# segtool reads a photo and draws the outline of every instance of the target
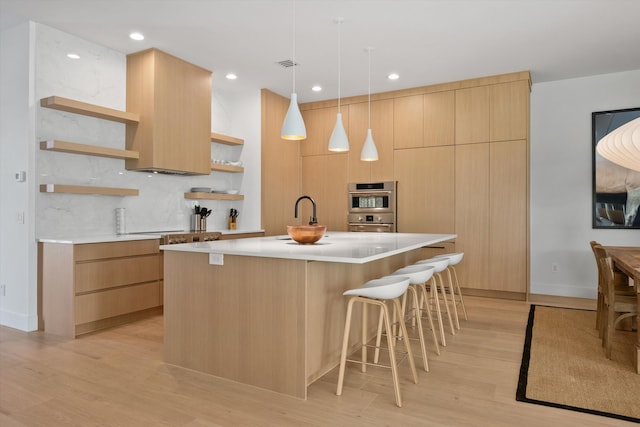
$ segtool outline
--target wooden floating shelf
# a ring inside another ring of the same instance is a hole
[[[211,163],[211,170],[214,171],[238,173],[244,172],[244,168],[240,166],[228,165]]]
[[[43,150],[69,153],[76,154],[81,154],[118,159],[139,159],[139,153],[136,151],[103,147],[56,140],[40,141],[40,149]]]
[[[42,107],[49,108],[72,113],[123,123],[139,123],[139,114],[99,106],[70,99],[57,96],[50,96],[52,97],[42,98],[40,103]]]
[[[74,185],[48,184],[42,184],[40,187],[40,192],[47,193],[58,193],[81,194],[90,194],[116,196],[139,196],[139,189],[116,188],[106,187],[82,186]]]
[[[244,196],[239,194],[210,193],[198,192],[188,192],[184,194],[184,199],[197,199],[218,200],[244,200]]]
[[[244,144],[244,140],[242,139],[211,132],[211,142],[219,143],[221,144],[235,146],[242,145]]]

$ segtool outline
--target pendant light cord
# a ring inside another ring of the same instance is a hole
[[[292,46],[293,44],[292,63],[293,70],[292,71],[293,75],[292,84],[292,93],[296,92],[295,88],[296,70],[295,54],[296,48],[296,41],[295,43],[296,35],[296,6],[295,8],[296,3],[295,0],[293,2],[293,35],[292,40],[293,38]]]
[[[368,128],[371,129],[371,119],[370,121],[371,115],[370,106],[371,100],[370,102],[371,94],[371,47],[369,47],[368,50]]]
[[[338,113],[342,112],[341,111],[341,22],[338,18],[338,46],[339,44],[338,53]]]

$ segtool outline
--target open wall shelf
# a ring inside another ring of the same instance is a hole
[[[118,110],[78,101],[57,96],[46,97],[41,99],[41,106],[47,108],[103,119],[123,123],[139,123],[139,114]]]
[[[121,196],[139,196],[139,190],[137,189],[104,187],[86,186],[70,185],[54,184],[42,184],[40,187],[40,192],[47,193],[57,193],[80,194],[93,194],[98,195]]]
[[[185,199],[208,200],[244,200],[244,196],[239,194],[212,193],[196,192],[188,192],[183,194]]]
[[[43,150],[95,156],[119,159],[138,159],[140,154],[136,151],[103,147],[76,143],[56,140],[40,141],[40,149]]]
[[[211,135],[211,142],[219,143],[221,144],[235,146],[241,145],[245,144],[243,139],[233,137],[212,132]]]

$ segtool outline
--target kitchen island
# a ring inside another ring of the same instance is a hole
[[[422,247],[456,238],[453,234],[367,233],[328,232],[314,245],[300,245],[284,236],[278,236],[160,246],[164,252],[164,359],[168,363],[305,399],[307,386],[336,366],[339,361],[347,300],[342,294],[345,290],[358,287],[368,280],[382,276],[422,258]],[[378,316],[370,316],[369,330],[374,333]],[[350,345],[355,348],[361,337],[354,333]]]

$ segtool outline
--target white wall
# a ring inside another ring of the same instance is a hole
[[[625,245],[640,246],[640,230],[614,230],[592,229],[592,159],[591,112],[640,107],[640,70],[633,71],[543,83],[533,85],[531,100],[531,265],[531,293],[540,294],[595,298],[596,294],[597,270],[588,241],[595,240],[607,245]],[[551,272],[552,263],[558,263],[558,272]]]
[[[37,327],[36,304],[36,262],[37,258],[34,234],[34,218],[33,183],[35,179],[32,141],[34,136],[34,105],[29,97],[33,75],[32,64],[32,35],[34,30],[32,25],[25,23],[0,33],[0,284],[4,285],[5,295],[0,295],[0,324],[24,330],[32,330]],[[14,174],[20,171],[28,171],[26,182],[16,182]]]
[[[6,285],[6,296],[0,296],[0,324],[24,330],[35,330],[37,326],[37,238],[115,234],[115,207],[126,207],[127,232],[188,229],[194,201],[184,199],[184,192],[195,186],[205,186],[217,189],[239,189],[245,196],[245,201],[200,201],[201,205],[214,210],[208,221],[208,230],[224,230],[227,226],[226,218],[231,207],[239,209],[238,230],[256,231],[260,227],[260,88],[221,92],[213,79],[212,130],[246,140],[241,148],[212,143],[212,157],[243,162],[246,170],[241,174],[214,172],[208,176],[189,177],[125,171],[123,160],[42,151],[37,148],[40,140],[53,139],[118,148],[125,147],[125,128],[123,124],[42,108],[38,104],[41,98],[55,95],[122,110],[126,108],[126,55],[46,26],[33,23],[26,23],[0,33],[0,167],[0,284]],[[139,197],[122,197],[39,193],[39,184],[54,183],[133,188],[141,190]],[[24,183],[16,183],[12,175],[19,170],[27,170],[28,180]],[[67,59],[66,54],[72,51],[82,57],[78,60]],[[20,212],[25,212],[25,224],[18,224],[17,217]]]

